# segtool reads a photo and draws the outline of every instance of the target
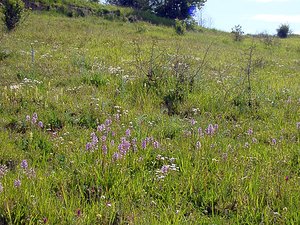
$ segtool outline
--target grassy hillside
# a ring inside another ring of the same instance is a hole
[[[2,33],[0,51],[0,209],[0,224],[260,224],[300,224],[300,144],[300,38],[292,37],[284,40],[246,37],[241,43],[233,41],[231,34],[204,29],[200,32],[190,32],[183,36],[178,36],[172,27],[155,26],[144,22],[134,23],[110,20],[97,17],[71,18],[50,12],[32,12],[24,23],[12,33]]]

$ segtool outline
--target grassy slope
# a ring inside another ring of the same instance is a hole
[[[284,40],[275,40],[274,46],[268,47],[258,39],[254,40],[256,47],[253,61],[252,88],[253,110],[246,106],[247,95],[245,85],[240,83],[247,65],[248,51],[253,39],[247,38],[241,43],[233,42],[230,34],[207,30],[178,37],[172,28],[155,26],[144,23],[126,23],[93,17],[81,18],[69,18],[54,14],[32,13],[22,26],[1,40],[1,49],[9,50],[10,56],[0,62],[0,163],[8,166],[8,172],[0,180],[5,190],[0,194],[0,217],[5,222],[35,224],[47,218],[50,224],[106,224],[110,223],[159,224],[216,224],[299,223],[299,159],[299,129],[295,126],[299,119],[299,89],[299,69],[300,40],[296,37]],[[178,115],[168,116],[162,99],[173,85],[160,84],[161,93],[157,94],[155,90],[144,88],[145,75],[134,66],[138,53],[148,60],[153,43],[155,43],[155,55],[160,59],[154,63],[160,65],[164,58],[177,53],[194,69],[199,66],[207,48],[211,46],[200,74],[196,77],[193,91],[185,94],[185,101],[178,106]],[[114,140],[116,146],[108,145],[108,154],[104,155],[101,149],[88,153],[84,147],[90,139],[90,134],[109,117],[113,119],[111,129],[116,132],[116,137],[107,134],[107,142]],[[129,153],[122,159],[112,161],[112,156],[127,128],[131,128],[132,136],[137,138],[138,151]],[[178,171],[169,171],[164,180],[159,180],[156,173],[163,165],[170,164],[169,160],[156,159],[158,155],[175,159]],[[210,123],[219,125],[216,135],[200,137],[197,133],[197,127],[206,128]],[[25,116],[36,112],[45,125],[44,129],[25,121]],[[29,178],[19,164],[25,158],[36,173],[35,178]],[[159,149],[149,145],[145,149],[141,148],[141,140],[151,136],[161,144]],[[120,106],[121,121],[117,122],[113,118],[118,112],[116,106]],[[21,179],[21,186],[17,189],[13,184],[16,179]],[[31,44],[35,52],[34,64],[31,61]],[[197,121],[196,125],[189,124],[192,117]],[[196,141],[201,141],[201,149],[196,148]],[[251,135],[246,134],[251,127],[255,132]],[[29,83],[24,83],[24,78],[31,79]],[[276,143],[272,144],[272,138],[276,139]],[[139,53],[137,45],[142,49]]]

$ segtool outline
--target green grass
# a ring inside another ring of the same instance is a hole
[[[33,12],[14,32],[2,34],[0,51],[5,53],[5,57],[0,57],[0,166],[6,166],[5,173],[0,174],[0,180],[3,190],[0,194],[0,224],[227,224],[299,224],[300,218],[298,207],[300,203],[299,185],[300,179],[300,131],[296,123],[300,121],[299,38],[294,36],[284,40],[276,39],[270,47],[258,38],[247,37],[241,42],[234,42],[231,34],[204,29],[200,32],[189,32],[183,36],[176,35],[174,28],[154,25],[145,22],[131,23],[118,20],[112,21],[97,17],[70,18],[51,12]],[[251,68],[251,92],[249,96],[245,70],[248,64],[249,48],[254,42],[255,47]],[[100,142],[87,151],[86,146],[94,131]],[[219,124],[213,135],[207,135],[205,129],[210,125]],[[43,129],[31,120],[34,112],[43,123]],[[96,129],[107,120],[111,120],[102,132]],[[28,160],[28,169],[21,168],[21,160]],[[13,185],[16,180],[22,181],[18,188]],[[151,80],[148,71],[154,72]],[[199,134],[198,128],[202,128],[203,135]],[[123,143],[123,151],[117,148]],[[128,128],[132,134],[126,136]],[[147,139],[146,147],[141,144]],[[32,62],[32,48],[35,56]],[[25,121],[28,114],[30,121]],[[248,107],[249,98],[252,105]],[[202,145],[197,147],[198,140]]]
[[[140,10],[128,7],[123,7],[106,4],[101,4],[85,0],[47,0],[25,0],[25,7],[28,12],[32,10],[37,11],[49,11],[53,13],[57,13],[69,17],[81,17],[92,16],[105,18],[107,20],[114,21],[114,20],[126,22],[146,21],[157,25],[172,26],[174,25],[174,21],[170,19],[157,16],[153,12]]]

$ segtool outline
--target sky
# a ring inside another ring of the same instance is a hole
[[[231,32],[231,29],[236,25],[241,25],[243,31],[247,34],[256,34],[266,32],[269,34],[276,34],[276,29],[282,24],[289,24],[290,28],[294,34],[300,34],[300,0],[225,0],[207,0],[201,12],[196,15],[196,19],[202,21],[206,27],[213,28],[220,30]]]

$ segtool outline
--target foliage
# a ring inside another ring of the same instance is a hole
[[[174,21],[170,19],[157,16],[157,15],[150,10],[133,8],[125,7],[119,7],[112,5],[106,5],[95,3],[94,1],[76,0],[65,0],[45,1],[43,0],[33,1],[25,1],[27,5],[25,6],[28,8],[32,8],[32,10],[36,10],[41,11],[41,10],[48,11],[52,11],[60,13],[65,15],[69,17],[78,17],[95,16],[104,18],[108,20],[114,20],[134,22],[140,21],[144,21],[159,25],[172,26],[174,25]]]
[[[281,24],[277,30],[277,36],[280,38],[287,38],[291,31],[290,32],[290,28],[288,24]]]
[[[242,41],[244,32],[243,31],[241,25],[237,25],[232,28],[232,32],[231,32],[233,35],[235,41]]]
[[[87,16],[72,18],[51,12],[33,12],[24,26],[6,38],[2,49],[9,49],[9,56],[0,61],[0,224],[218,224],[299,224],[300,191],[299,182],[300,169],[299,72],[299,54],[300,38],[292,36],[286,40],[276,39],[281,44],[267,48],[263,42],[245,36],[242,43],[232,42],[232,34],[202,28],[203,32],[188,32],[182,36],[176,36],[173,27],[156,26],[143,22],[131,23]],[[31,63],[31,42],[36,53],[35,62]],[[137,26],[143,26],[147,31],[137,33]]]
[[[161,17],[165,17],[166,18],[183,20],[189,18],[193,16],[197,8],[199,9],[203,6],[206,1],[207,0],[169,0],[165,1],[147,0],[109,0],[108,3],[120,6],[132,7],[136,9],[149,10]]]
[[[186,25],[185,21],[184,21],[177,19],[175,21],[175,27],[174,27],[177,34],[180,35],[184,35],[186,31]]]
[[[24,11],[24,3],[20,0],[3,0],[2,5],[3,16],[3,20],[8,31],[10,31],[14,29],[19,23],[21,19],[23,11]]]
[[[156,14],[162,17],[167,17],[167,18],[183,20],[189,18],[193,16],[197,8],[199,9],[204,5],[205,1],[206,0],[168,0],[166,1],[161,2],[159,1],[154,3],[152,7]]]
[[[195,31],[199,30],[200,27],[198,25],[195,19],[193,18],[189,18],[184,20],[186,25],[186,29],[191,31]]]

